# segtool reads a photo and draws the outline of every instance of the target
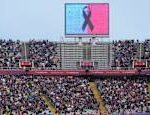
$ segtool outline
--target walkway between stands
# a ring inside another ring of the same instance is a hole
[[[46,96],[42,95],[42,98],[45,102],[48,107],[49,110],[51,111],[52,115],[56,115],[56,109],[55,109],[47,98]]]
[[[149,103],[150,101],[150,81],[147,83],[148,87],[148,91]]]
[[[106,115],[109,115],[104,103],[99,91],[97,88],[96,84],[94,83],[96,82],[90,82],[90,88],[92,89],[94,96],[99,104],[100,104],[99,108],[100,112]]]

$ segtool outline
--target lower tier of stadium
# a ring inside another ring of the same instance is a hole
[[[97,115],[104,114],[121,115],[128,114],[145,115],[149,115],[150,109],[150,95],[149,97],[150,89],[150,81],[149,77],[150,73],[150,70],[93,70],[89,71],[81,70],[20,70],[8,70],[4,69],[0,71],[0,115],[62,115]]]

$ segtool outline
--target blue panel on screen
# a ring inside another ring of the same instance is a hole
[[[84,30],[86,31],[83,31],[81,27],[82,27],[84,20],[82,14],[82,12],[83,8],[87,5],[83,4],[79,5],[78,4],[76,5],[72,4],[74,5],[66,5],[66,34],[76,34],[74,33],[79,34],[85,34],[87,33],[87,29]]]

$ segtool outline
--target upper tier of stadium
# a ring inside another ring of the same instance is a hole
[[[9,40],[5,40],[1,39],[0,42],[0,68],[3,69],[20,68],[20,63],[18,62],[24,61],[28,61],[32,62],[32,68],[41,69],[64,69],[62,70],[69,69],[80,69],[80,62],[84,60],[89,60],[93,61],[94,65],[94,69],[107,69],[118,68],[116,69],[125,68],[134,68],[134,66],[133,62],[140,61],[145,62],[146,64],[146,68],[150,68],[150,40],[145,40],[145,41],[141,43],[138,41],[131,40],[107,42],[100,42],[93,45],[89,42],[83,43],[80,46],[78,42],[69,43],[51,42],[47,40],[31,40],[27,42],[22,42],[18,40],[17,41]]]

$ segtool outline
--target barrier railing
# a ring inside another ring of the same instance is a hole
[[[15,70],[14,69],[16,70],[17,69],[21,70],[19,69],[23,69],[26,70],[24,69],[33,70],[67,70],[65,69],[59,69],[57,68],[53,69],[55,68],[45,67],[0,67],[1,71],[3,69]],[[129,68],[123,67],[109,67],[111,68],[107,68],[95,69],[91,69],[91,71],[96,70],[140,70],[138,69],[143,70],[150,70],[150,67],[137,68],[127,67]],[[70,69],[73,70],[80,70],[78,69]],[[86,70],[84,69],[79,69],[82,70]]]
[[[90,71],[84,70],[67,70],[57,69],[53,70],[50,68],[41,68],[43,69],[39,68],[9,68],[9,67],[7,68],[3,67],[5,68],[0,68],[0,75],[7,74],[11,75],[12,74],[18,74],[35,75],[40,75],[57,76],[61,76],[59,75],[64,76],[136,76],[145,75],[149,76],[150,74],[150,69],[146,68],[147,69],[132,69],[134,68],[128,69],[109,69],[93,70],[88,70]]]

